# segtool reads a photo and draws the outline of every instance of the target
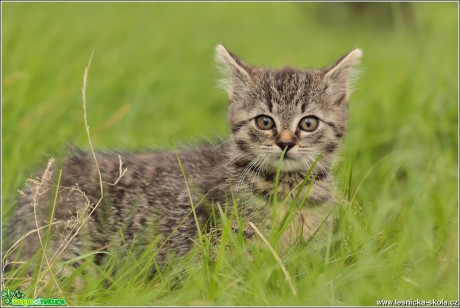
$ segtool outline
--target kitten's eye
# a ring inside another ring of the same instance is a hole
[[[305,131],[307,132],[311,132],[315,130],[318,126],[319,122],[318,118],[314,116],[307,116],[303,118],[302,118],[299,124],[300,128]]]
[[[270,117],[265,115],[261,115],[257,117],[256,116],[255,121],[256,125],[259,129],[264,130],[268,130],[273,128],[275,124],[273,119]]]

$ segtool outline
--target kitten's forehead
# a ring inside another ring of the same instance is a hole
[[[314,71],[301,70],[289,67],[286,67],[278,70],[265,70],[261,79],[261,88],[265,103],[271,112],[276,111],[281,114],[286,114],[287,116],[291,113],[303,112],[313,97],[315,92],[315,80],[318,79]]]

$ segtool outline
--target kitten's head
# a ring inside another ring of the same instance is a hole
[[[267,169],[275,170],[283,150],[287,147],[281,170],[288,171],[308,169],[321,152],[323,154],[322,165],[327,167],[331,164],[341,142],[347,125],[347,115],[350,84],[355,72],[353,68],[362,54],[361,49],[356,49],[343,56],[334,64],[324,68],[315,70],[303,70],[292,68],[286,68],[275,70],[251,66],[243,62],[219,44],[216,48],[216,58],[225,75],[222,84],[229,96],[229,107],[228,118],[232,133],[232,138],[240,155],[247,161],[253,161]]]

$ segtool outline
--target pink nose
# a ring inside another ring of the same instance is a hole
[[[283,131],[279,133],[275,141],[275,142],[281,149],[282,150],[286,149],[286,153],[287,152],[292,148],[295,146],[297,140],[296,139],[295,135],[288,131]]]

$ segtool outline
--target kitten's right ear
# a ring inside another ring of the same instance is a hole
[[[236,91],[241,91],[249,86],[252,80],[249,74],[250,67],[230,52],[222,45],[218,44],[216,47],[216,53],[215,57],[218,67],[220,68],[224,75],[223,79],[219,83],[227,92],[231,99]]]
[[[355,49],[341,57],[336,63],[324,69],[325,75],[324,79],[328,86],[328,91],[337,99],[343,100],[342,99],[347,97],[351,91],[352,83],[356,78],[358,74],[356,67],[363,53],[361,49]]]

